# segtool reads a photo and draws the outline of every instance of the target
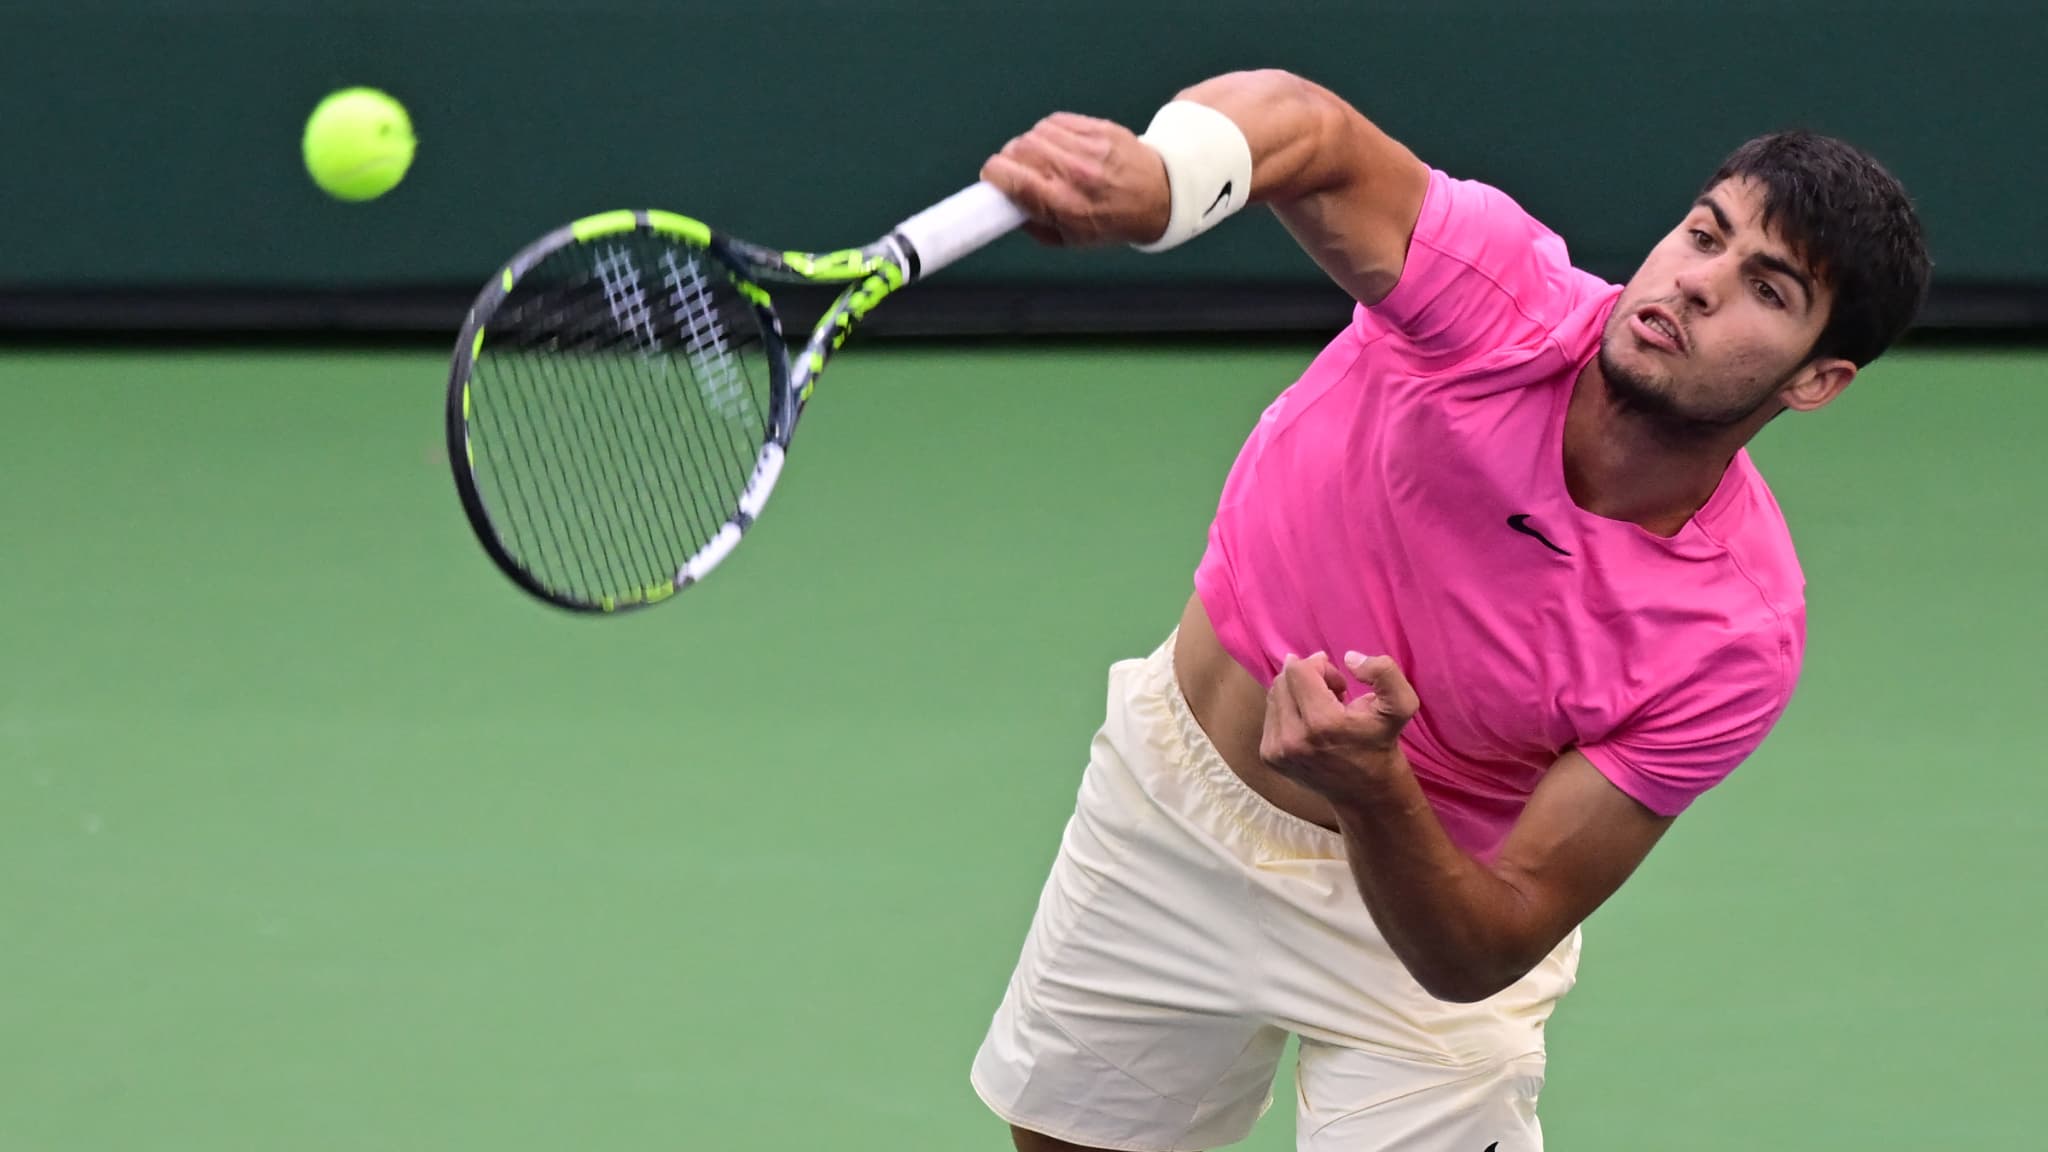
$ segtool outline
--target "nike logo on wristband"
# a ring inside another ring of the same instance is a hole
[[[1234,181],[1226,181],[1215,200],[1203,214],[1203,219],[1206,219],[1216,211],[1218,207],[1226,205],[1229,201],[1232,194]]]

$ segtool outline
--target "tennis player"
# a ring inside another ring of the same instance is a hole
[[[1576,978],[1582,921],[1623,883],[1683,810],[1758,748],[1792,697],[1804,646],[1803,578],[1783,516],[1744,446],[1773,417],[1822,410],[1911,323],[1930,271],[1916,214],[1898,182],[1865,153],[1832,138],[1788,133],[1751,140],[1725,159],[1624,286],[1573,268],[1565,244],[1500,190],[1431,168],[1326,89],[1271,70],[1220,76],[1181,92],[1140,135],[1100,119],[1055,114],[989,158],[982,175],[1017,201],[1047,243],[1172,248],[1251,203],[1264,203],[1357,306],[1351,322],[1263,413],[1227,477],[1181,621],[1153,654],[1111,668],[1106,713],[1013,977],[972,1067],[972,1083],[1024,1149],[1203,1150],[1241,1140],[1267,1106],[1287,1035],[1299,1036],[1297,1136],[1301,1149],[1535,1152],[1547,1019]]]

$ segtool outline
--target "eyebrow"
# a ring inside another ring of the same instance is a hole
[[[1735,232],[1735,228],[1723,209],[1710,195],[1702,194],[1695,202],[1695,207],[1704,207],[1709,210],[1715,219],[1717,225],[1722,232],[1731,234]]]
[[[1748,262],[1770,272],[1780,275],[1794,283],[1800,290],[1804,311],[1811,311],[1814,295],[1810,277],[1789,261],[1770,253],[1759,253],[1752,256]],[[1734,235],[1737,230],[1723,208],[1709,195],[1703,194],[1695,200],[1695,206],[1706,208],[1713,216],[1717,226],[1725,235]]]

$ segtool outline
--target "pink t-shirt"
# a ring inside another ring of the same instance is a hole
[[[1403,748],[1446,831],[1466,850],[1490,860],[1545,772],[1565,750],[1578,749],[1616,786],[1658,814],[1676,814],[1721,780],[1762,742],[1792,696],[1804,648],[1803,578],[1780,508],[1746,453],[1739,453],[1706,506],[1672,539],[1580,510],[1566,490],[1561,431],[1576,377],[1593,356],[1620,288],[1571,267],[1565,244],[1498,189],[1433,172],[1400,282],[1381,304],[1356,309],[1354,320],[1262,415],[1227,478],[1194,583],[1225,649],[1267,686],[1287,653],[1392,654],[1417,690],[1422,708],[1404,729]]]

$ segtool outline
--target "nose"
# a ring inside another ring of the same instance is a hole
[[[1701,315],[1712,312],[1717,302],[1719,293],[1719,280],[1722,275],[1722,260],[1708,260],[1687,265],[1679,270],[1676,279],[1676,287],[1689,305]]]

